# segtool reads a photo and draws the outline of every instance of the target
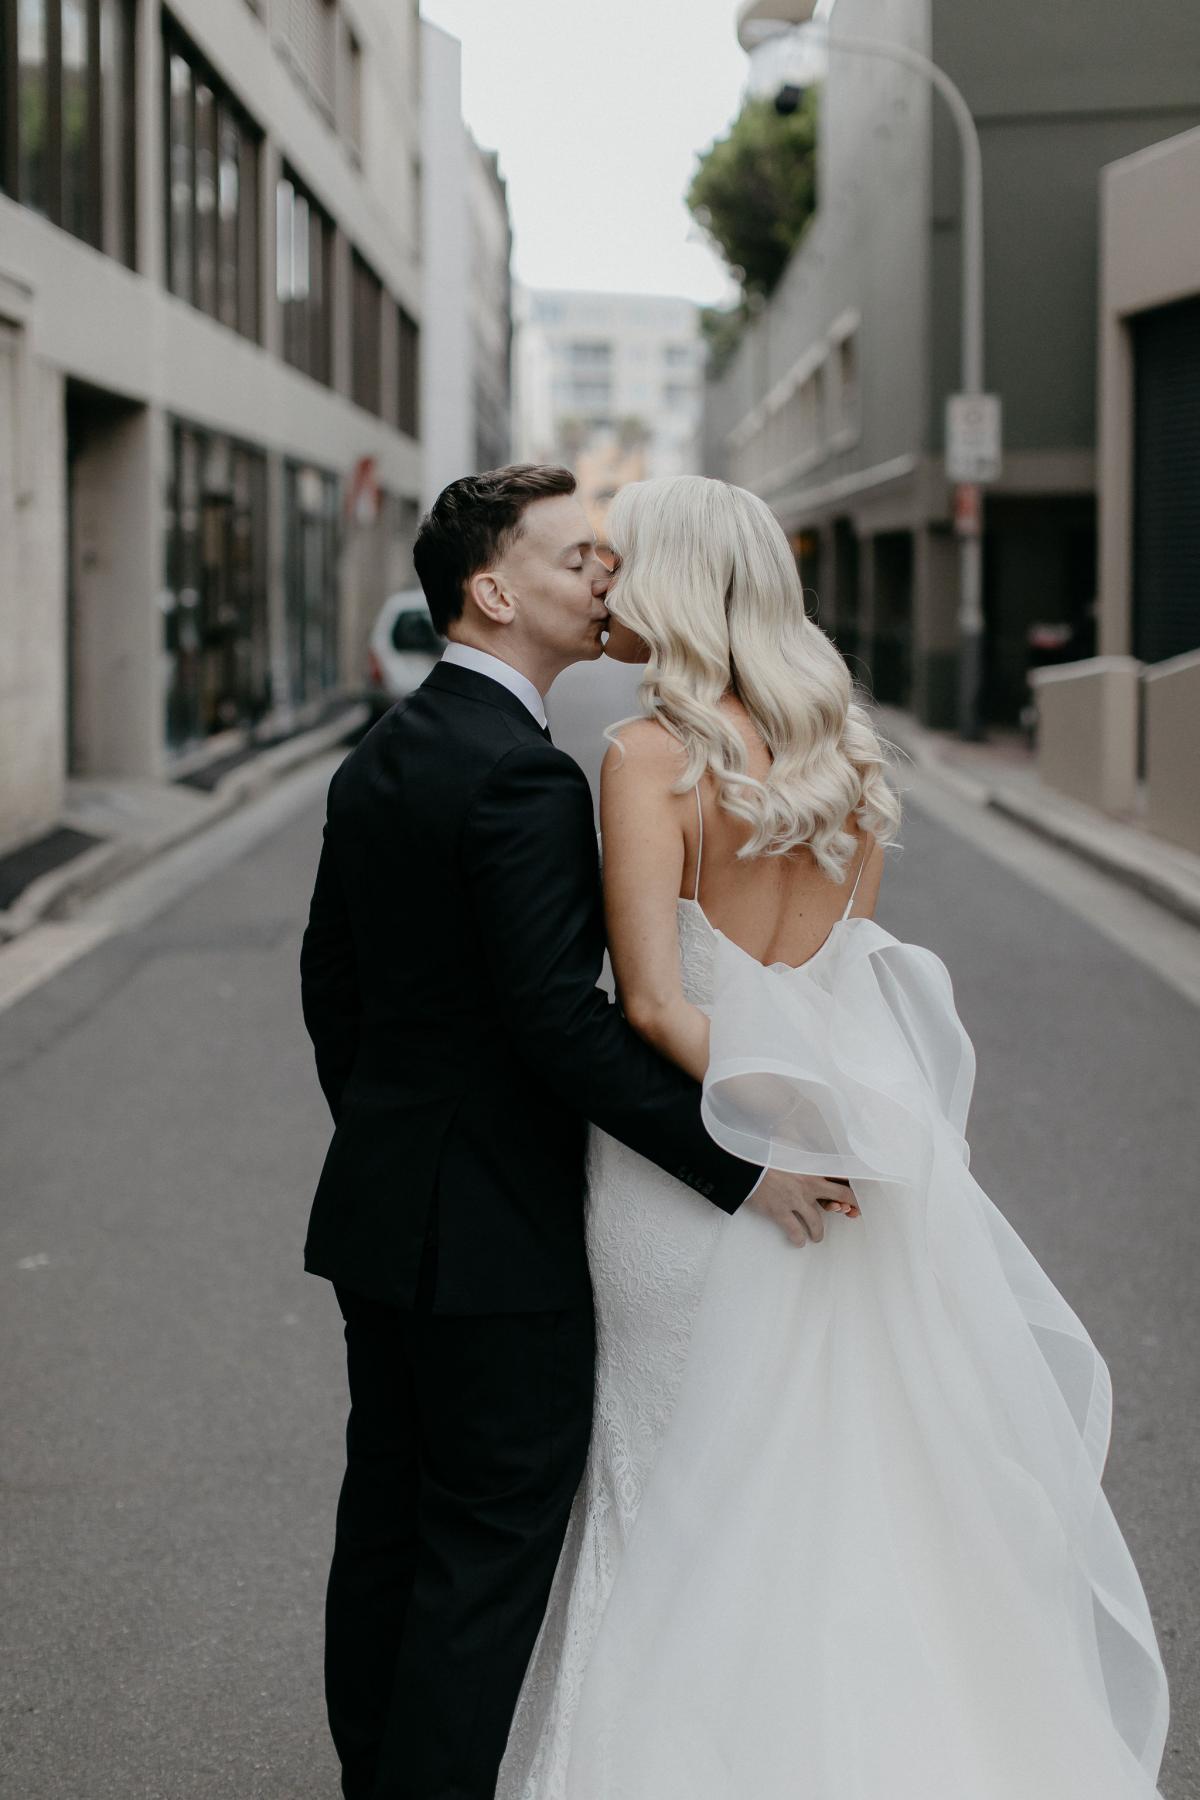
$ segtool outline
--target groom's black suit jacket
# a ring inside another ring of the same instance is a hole
[[[759,1171],[718,1149],[701,1126],[698,1086],[639,1039],[597,984],[604,951],[603,913],[591,799],[584,774],[570,757],[550,743],[521,701],[486,675],[440,663],[418,691],[387,713],[339,768],[331,784],[323,847],[302,953],[302,1008],[336,1126],[310,1217],[304,1267],[369,1296],[409,1308],[435,1207],[438,1249],[435,1311],[495,1313],[558,1309],[588,1297],[582,1210],[586,1121],[592,1120],[730,1213],[738,1208]]]

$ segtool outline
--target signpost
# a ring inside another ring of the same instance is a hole
[[[945,436],[947,477],[954,485],[954,527],[960,543],[958,710],[960,736],[969,739],[983,737],[982,702],[984,623],[982,597],[983,485],[1000,477],[1002,456],[1002,427],[1000,397],[976,392],[951,395],[947,399]]]

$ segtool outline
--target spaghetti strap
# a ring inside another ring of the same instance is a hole
[[[699,781],[695,787],[698,821],[698,838],[693,902],[699,905],[699,900],[704,828],[703,815]]]
[[[858,869],[850,895],[843,913],[841,916],[843,920],[849,917],[856,895],[858,886],[866,863],[871,853],[872,845],[863,850]]]

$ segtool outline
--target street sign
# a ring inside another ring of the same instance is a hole
[[[986,394],[966,395],[949,395],[946,405],[946,470],[948,479],[955,483],[977,483],[995,481],[1001,473],[1002,441],[1001,403],[999,396]]]

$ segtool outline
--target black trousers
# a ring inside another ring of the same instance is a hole
[[[417,1307],[406,1313],[336,1286],[345,1323],[351,1408],[326,1611],[325,1696],[346,1800],[491,1800],[521,1682],[540,1626],[591,1432],[595,1333],[590,1305],[552,1313],[447,1317],[431,1311],[433,1246],[429,1245]]]

